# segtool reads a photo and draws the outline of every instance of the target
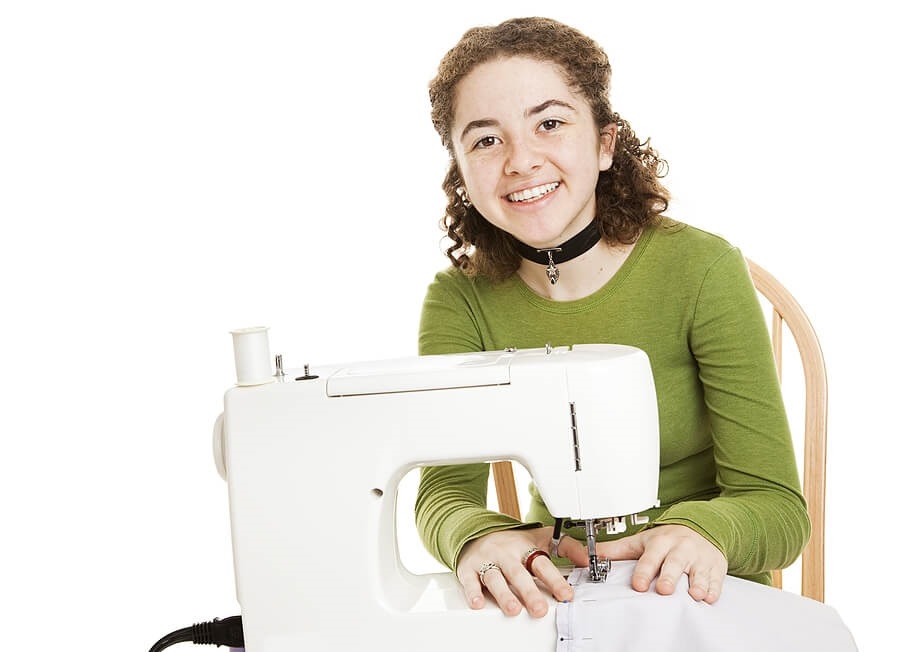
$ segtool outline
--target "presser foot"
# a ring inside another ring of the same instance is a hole
[[[583,528],[586,534],[586,541],[589,557],[589,580],[594,583],[605,583],[611,567],[611,561],[607,558],[600,558],[596,553],[596,530],[603,528],[610,535],[623,533],[626,529],[624,517],[615,517],[611,518],[575,520],[567,520],[562,523],[566,528],[577,526]]]
[[[611,568],[611,561],[607,558],[600,559],[595,556],[591,556],[589,563],[589,567],[590,581],[596,583],[602,583],[606,582],[608,574]]]

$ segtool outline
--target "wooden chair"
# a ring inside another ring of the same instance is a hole
[[[772,308],[771,337],[778,375],[781,381],[784,342],[783,327],[786,322],[796,344],[803,371],[805,387],[805,408],[803,462],[803,490],[808,506],[812,527],[810,541],[802,553],[801,594],[824,602],[824,532],[825,482],[827,415],[827,381],[823,355],[815,331],[800,305],[781,283],[759,265],[747,259],[750,275],[758,292]],[[491,464],[499,510],[517,519],[521,518],[513,467],[507,460]],[[782,574],[780,570],[772,572],[776,587],[782,588]]]

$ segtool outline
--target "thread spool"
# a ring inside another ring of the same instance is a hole
[[[268,336],[268,327],[249,327],[230,331],[233,338],[235,365],[238,386],[249,386],[258,385],[274,381],[274,377],[271,366]]]

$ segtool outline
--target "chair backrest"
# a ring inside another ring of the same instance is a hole
[[[809,320],[799,304],[780,282],[753,261],[748,259],[748,266],[752,280],[758,292],[772,307],[771,332],[773,351],[779,376],[781,380],[784,344],[783,325],[787,324],[797,348],[803,370],[805,389],[805,406],[803,464],[803,490],[808,506],[812,526],[810,540],[802,554],[801,593],[805,596],[824,602],[824,537],[827,412],[827,380],[823,355],[815,332]],[[517,519],[521,519],[513,467],[510,462],[501,461],[491,464],[499,510]],[[781,570],[773,572],[775,585],[782,588]]]
[[[797,348],[803,371],[805,390],[805,405],[803,459],[803,490],[808,506],[812,526],[810,540],[802,554],[801,594],[824,602],[824,556],[827,412],[827,378],[823,354],[813,326],[797,301],[777,279],[749,258],[748,265],[753,282],[758,292],[768,301],[772,308],[771,336],[778,375],[781,380],[784,341],[782,325],[787,324]],[[781,571],[775,571],[774,578],[776,585],[781,587]]]

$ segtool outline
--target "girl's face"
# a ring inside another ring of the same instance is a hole
[[[615,125],[611,124],[598,133],[588,101],[571,89],[556,65],[524,57],[494,59],[478,66],[459,82],[455,91],[456,106],[451,132],[453,150],[470,201],[489,222],[535,248],[555,247],[585,228],[595,216],[595,189],[599,173],[611,166],[615,137]]]

